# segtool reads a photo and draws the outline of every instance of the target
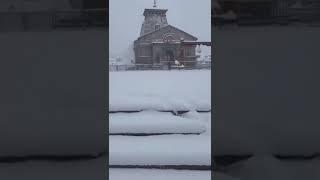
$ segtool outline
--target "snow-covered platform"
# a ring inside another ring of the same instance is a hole
[[[152,111],[145,111],[147,112],[131,113],[132,114],[124,113],[117,113],[109,114],[109,135],[149,135],[172,134],[200,134],[206,131],[206,128],[204,123],[200,121],[192,119],[176,116],[171,113],[160,112]]]
[[[193,135],[163,135],[159,136],[136,137],[118,136],[109,136],[109,165],[120,165],[125,166],[129,165],[144,166],[149,166],[156,165],[160,166],[173,165],[181,165],[204,166],[211,167],[211,142],[209,136]]]

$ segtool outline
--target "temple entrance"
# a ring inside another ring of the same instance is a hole
[[[174,62],[175,58],[174,60],[174,54],[173,50],[168,49],[168,50],[165,51],[165,58],[168,63],[170,62]]]
[[[160,54],[158,53],[156,54],[155,63],[159,64],[160,62]]]

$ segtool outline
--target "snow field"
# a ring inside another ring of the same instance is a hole
[[[173,111],[187,111],[191,110],[206,111],[211,110],[211,71],[207,70],[192,70],[188,71],[138,71],[116,72],[109,72],[110,78],[109,111],[138,111],[142,110]]]

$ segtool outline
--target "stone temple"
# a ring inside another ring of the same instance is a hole
[[[196,45],[197,38],[192,35],[185,32],[173,26],[168,24],[166,15],[167,9],[159,9],[155,6],[151,9],[145,9],[143,14],[145,18],[141,28],[140,37],[134,41],[135,64],[150,64],[157,65],[155,64],[168,65],[172,65],[178,62],[186,66],[195,66],[197,57],[196,54]]]

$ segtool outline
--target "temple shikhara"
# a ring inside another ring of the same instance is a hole
[[[167,18],[166,14],[168,10],[166,9],[158,9],[155,1],[153,8],[144,10],[143,14],[145,18],[141,28],[140,37],[134,41],[135,64],[157,64],[166,65],[170,66],[174,64],[177,64],[189,67],[195,66],[197,57],[196,54],[196,45],[206,44],[210,45],[210,42],[197,42],[197,37],[190,34],[169,24]]]

